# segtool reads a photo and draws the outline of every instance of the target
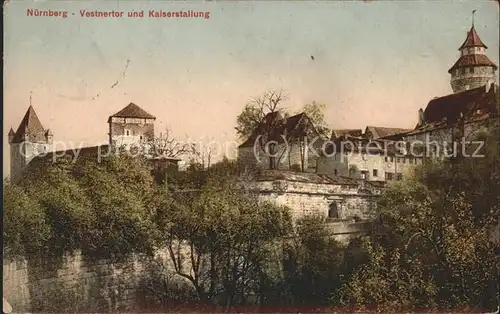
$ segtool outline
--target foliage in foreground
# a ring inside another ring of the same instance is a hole
[[[256,297],[262,306],[339,306],[390,311],[405,311],[425,309],[492,309],[496,307],[495,247],[490,241],[490,227],[498,223],[500,178],[498,156],[498,138],[494,132],[485,149],[485,159],[456,159],[423,167],[413,177],[393,184],[382,196],[377,207],[379,223],[373,235],[354,241],[345,248],[329,238],[323,221],[316,217],[305,217],[293,228],[286,208],[257,201],[255,195],[236,188],[237,165],[226,160],[207,170],[193,166],[181,180],[173,180],[169,188],[156,186],[141,160],[117,156],[99,164],[89,159],[76,164],[63,161],[38,168],[26,178],[20,186],[6,184],[4,204],[4,237],[6,252],[12,255],[60,254],[80,249],[88,256],[97,257],[135,252],[150,253],[159,247],[166,247],[173,264],[164,265],[168,270],[186,279],[190,301],[222,305],[225,309],[249,302],[249,296]],[[169,295],[170,286],[165,285],[164,295]]]
[[[428,165],[418,170],[414,177],[394,184],[385,192],[378,205],[379,225],[374,236],[364,239],[364,250],[368,253],[369,262],[360,266],[353,277],[333,298],[344,304],[358,307],[373,308],[383,311],[394,311],[428,309],[494,309],[497,305],[496,295],[498,274],[498,242],[494,243],[491,231],[498,227],[500,197],[498,193],[500,187],[498,137],[498,129],[494,129],[487,140],[483,158],[458,158]]]

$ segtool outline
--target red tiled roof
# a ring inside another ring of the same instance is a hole
[[[464,55],[459,58],[456,62],[448,71],[448,73],[451,73],[454,69],[459,68],[461,68],[471,66],[490,66],[494,68],[496,71],[497,67],[496,64],[489,59],[486,55],[478,54],[471,54],[469,55]]]
[[[460,47],[459,50],[469,47],[482,47],[487,48],[487,46],[482,42],[477,33],[473,25],[470,30],[470,31],[467,32],[467,36],[464,42]]]
[[[45,141],[45,137],[46,131],[43,127],[33,107],[32,108],[31,104],[26,113],[13,137],[12,143],[19,143],[23,141],[26,135],[27,140],[32,142]]]
[[[130,118],[137,118],[152,119],[156,119],[156,117],[148,113],[144,110],[135,104],[131,103],[118,112],[111,116],[109,117]]]

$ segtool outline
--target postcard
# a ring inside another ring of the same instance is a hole
[[[500,153],[499,42],[499,5],[497,1],[230,1],[9,1],[4,2],[3,219],[3,312],[35,312],[288,313],[414,313],[498,313],[500,306]]]

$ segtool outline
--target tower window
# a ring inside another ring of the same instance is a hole
[[[378,177],[378,170],[377,169],[373,169],[373,177]]]
[[[130,131],[128,130],[126,130],[126,136],[129,136],[130,135]]]

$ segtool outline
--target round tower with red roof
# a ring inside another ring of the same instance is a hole
[[[467,32],[467,36],[464,42],[459,48],[460,56],[453,66],[448,71],[451,75],[451,85],[454,93],[458,93],[467,90],[485,86],[483,85],[494,83],[496,79],[496,73],[497,65],[486,56],[486,52],[487,46],[482,42],[477,33],[473,22],[471,29]]]

